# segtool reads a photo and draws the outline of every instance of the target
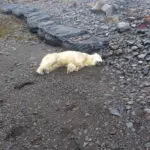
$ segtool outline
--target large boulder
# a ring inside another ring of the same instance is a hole
[[[44,14],[40,14],[38,15],[33,17],[27,18],[27,24],[30,30],[35,33],[38,31],[38,27],[41,22],[44,22],[49,21],[52,17],[50,15]]]
[[[63,42],[64,41],[65,41],[69,38],[79,36],[87,33],[87,31],[74,28],[69,26],[59,25],[47,25],[49,26],[44,26],[41,28],[40,28],[38,32],[39,36],[44,37],[47,42],[48,43],[55,46],[61,46]]]
[[[106,39],[104,39],[96,37],[89,37],[87,40],[86,38],[82,40],[81,41],[81,37],[76,39],[78,39],[79,40],[74,39],[76,40],[72,39],[69,39],[65,41],[63,41],[63,47],[74,50],[79,51],[85,52],[87,53],[91,53],[102,50],[108,47],[108,40]]]

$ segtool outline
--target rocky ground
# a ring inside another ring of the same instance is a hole
[[[0,15],[1,26],[0,27],[0,67],[1,71],[0,78],[0,112],[0,149],[5,150],[85,150],[150,150],[150,76],[149,78],[150,62],[150,14],[149,1],[134,1],[116,1],[119,7],[113,16],[113,18],[117,16],[119,20],[108,19],[102,14],[92,13],[86,1],[77,1],[76,6],[72,5],[72,1],[68,3],[56,1],[48,1],[40,2],[41,7],[47,8],[48,13],[55,15],[59,19],[61,23],[87,29],[92,33],[102,37],[108,37],[110,41],[108,51],[103,55],[104,63],[100,66],[84,69],[79,72],[67,75],[66,70],[62,68],[48,75],[38,76],[35,71],[42,58],[46,53],[56,51],[62,51],[62,49],[46,45],[38,39],[36,35],[31,35],[28,30],[23,21],[19,20],[12,16]],[[122,32],[116,31],[117,23],[123,21],[130,24],[129,30]],[[28,2],[39,6],[39,1]]]

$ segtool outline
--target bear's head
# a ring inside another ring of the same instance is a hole
[[[99,54],[95,53],[93,55],[92,53],[93,59],[93,65],[94,65],[98,64],[102,62],[102,58]]]

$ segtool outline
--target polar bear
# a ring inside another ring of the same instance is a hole
[[[72,73],[70,72],[78,71],[82,68],[88,66],[93,66],[97,64],[98,63],[102,62],[102,59],[100,55],[96,53],[89,55],[90,54],[74,51],[65,51],[57,53],[52,53],[45,55],[40,64],[40,65],[36,71],[38,74],[42,74],[47,73],[47,74],[55,70],[60,67],[65,66],[67,67],[67,73]]]

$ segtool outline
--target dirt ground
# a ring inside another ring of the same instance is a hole
[[[127,80],[125,81],[120,72],[104,62],[102,65],[94,67],[85,68],[78,72],[70,74],[66,74],[66,68],[61,68],[51,74],[41,76],[36,74],[35,72],[42,58],[47,52],[60,51],[63,49],[46,45],[35,36],[29,33],[23,22],[11,16],[0,15],[6,32],[0,34],[0,71],[0,127],[0,150],[144,150],[144,149],[148,150],[148,143],[150,139],[149,132],[148,121],[141,111],[141,108],[135,104],[135,112],[124,109],[126,105],[125,97],[127,98],[130,90],[133,97],[139,93],[139,87],[132,82]],[[119,114],[115,115],[110,113],[113,108],[119,108]],[[7,19],[7,23],[3,21]]]

